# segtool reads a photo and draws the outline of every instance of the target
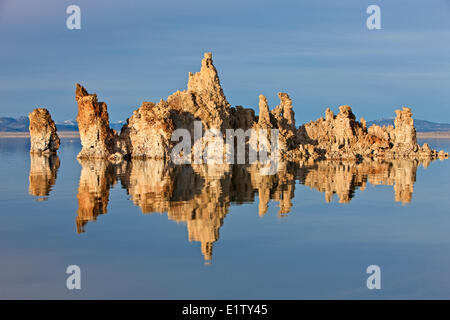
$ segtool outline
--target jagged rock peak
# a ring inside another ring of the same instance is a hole
[[[398,145],[408,146],[411,149],[415,149],[417,144],[416,131],[414,127],[414,121],[412,117],[412,113],[411,109],[407,107],[403,107],[402,110],[396,110],[396,117],[394,121],[395,128],[394,132],[395,136],[395,144]]]
[[[193,74],[190,71],[189,75],[188,84],[188,92],[195,94],[197,96],[199,96],[204,103],[213,102],[216,106],[225,107],[230,107],[230,105],[226,99],[221,86],[219,77],[216,69],[213,64],[212,53],[208,52],[209,53],[204,53],[204,57],[201,64],[201,71]]]
[[[292,101],[288,94],[280,92],[279,94],[278,92],[278,96],[280,100],[280,104],[283,115],[283,116],[286,120],[288,125],[295,129],[295,115],[293,110]]]
[[[326,121],[330,121],[334,119],[334,115],[333,110],[332,112],[330,108],[327,108],[325,112],[325,117]]]
[[[367,128],[367,123],[364,117],[361,117],[360,120],[361,125],[364,131],[365,130],[366,132]]]
[[[338,116],[339,116],[352,119],[355,120],[356,118],[352,111],[351,107],[348,105],[343,105],[339,107],[340,112],[339,112]]]
[[[79,84],[77,82],[76,87],[76,100],[77,100],[82,97],[86,96],[90,95],[89,94],[85,88]]]
[[[268,104],[267,99],[265,96],[261,94],[259,97],[259,116],[258,123],[261,124],[270,124],[270,117],[269,108]]]
[[[57,134],[56,126],[48,110],[44,108],[36,108],[29,114],[29,118],[30,122],[29,124],[30,140],[31,144],[30,151],[32,153],[55,153],[58,149],[60,145],[60,140]]]
[[[121,138],[126,144],[126,148],[133,158],[141,158],[168,159],[171,145],[171,134],[174,129],[173,120],[171,119],[170,110],[166,101],[162,100],[157,104],[150,102],[143,102],[141,107],[134,112],[132,117],[129,118],[126,130],[122,130]]]

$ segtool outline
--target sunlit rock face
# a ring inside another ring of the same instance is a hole
[[[274,152],[286,161],[325,160],[400,159],[404,158],[419,159],[449,158],[445,151],[438,152],[427,146],[418,147],[411,109],[404,107],[396,112],[395,126],[381,127],[374,125],[367,129],[365,119],[357,120],[349,105],[340,106],[337,116],[328,108],[323,118],[296,127],[292,101],[287,93],[278,93],[280,104],[271,110],[264,95],[260,95],[258,117],[252,108],[231,107],[225,96],[211,53],[205,53],[198,73],[189,73],[187,90],[174,92],[168,98],[157,103],[145,102],[133,114],[122,129],[120,135],[110,129],[106,103],[97,101],[96,94],[88,94],[84,88],[77,84],[76,97],[78,104],[78,121],[83,148],[78,158],[100,158],[118,160],[129,158],[168,159],[175,144],[171,139],[175,129],[185,129],[191,135],[190,150],[184,150],[182,154],[193,162],[198,155],[205,156],[212,163],[222,163],[230,160],[235,141],[227,141],[226,136],[227,129],[252,129],[253,135],[245,139],[246,150],[264,150],[270,153]],[[194,121],[201,122],[200,133],[196,134]],[[271,136],[274,129],[279,134],[275,137]],[[215,132],[211,135],[204,135],[208,132]]]
[[[78,111],[77,120],[82,148],[77,158],[84,159],[105,159],[117,157],[121,155],[118,151],[118,135],[114,130],[110,129],[109,122],[109,117],[106,103],[102,102],[98,102],[96,94],[89,94],[85,88],[78,84],[76,86],[76,100],[78,104]]]
[[[236,119],[231,115],[251,117],[252,113],[246,113],[243,108],[231,109],[222,89],[217,71],[213,64],[212,53],[205,53],[201,65],[200,71],[196,73],[189,73],[188,80],[187,90],[175,92],[166,99],[170,110],[172,119],[176,129],[181,128],[186,129],[190,132],[192,139],[192,155],[195,153],[200,154],[207,153],[207,146],[215,143],[215,137],[205,135],[205,130],[210,130],[224,135],[226,129],[232,128],[232,125],[241,121]],[[202,126],[201,137],[196,137],[194,130],[194,126],[193,121],[200,121]],[[223,147],[220,154],[209,154],[210,158],[215,157],[223,162],[227,150]]]
[[[280,133],[280,149],[291,148],[296,144],[295,122],[292,101],[287,93],[279,93],[280,105],[269,111],[266,99],[266,107],[258,120],[253,109],[240,106],[232,108],[225,97],[216,68],[214,67],[211,53],[205,53],[199,73],[189,73],[187,90],[176,92],[168,97],[166,101],[162,100],[158,103],[144,102],[140,108],[135,111],[129,119],[119,135],[109,128],[109,120],[106,104],[102,102],[98,102],[95,94],[90,94],[81,86],[77,84],[76,97],[78,104],[78,121],[83,148],[78,157],[83,158],[121,158],[126,157],[156,159],[168,159],[174,143],[170,140],[175,129],[187,129],[191,136],[191,151],[190,156],[192,162],[194,154],[206,154],[208,159],[217,158],[216,163],[224,162],[230,147],[225,139],[227,129],[240,129],[244,130],[253,129],[259,132],[264,128],[270,150],[271,129],[278,129]],[[209,152],[209,147],[217,142],[217,137],[204,134],[208,130],[220,134],[221,144],[221,153]],[[196,136],[194,129],[194,121],[201,122],[200,138]],[[251,146],[256,149],[260,147],[257,144]]]
[[[126,148],[126,153],[131,155],[134,158],[145,158],[169,160],[171,147],[171,137],[174,127],[168,106],[166,102],[162,101],[157,104],[149,102],[144,102],[140,108],[133,112],[133,116],[128,119],[128,123],[121,131],[120,139],[125,142]]]
[[[30,153],[38,153],[47,154],[56,153],[60,145],[60,140],[57,134],[56,126],[48,110],[44,108],[37,108],[32,111],[29,115],[30,125],[29,123],[30,140],[31,144]]]
[[[395,147],[399,148],[404,148],[405,151],[417,151],[417,144],[416,131],[414,127],[414,122],[412,118],[412,113],[410,108],[403,107],[403,110],[396,110],[396,117],[394,123],[395,127],[394,134]]]
[[[229,117],[229,110],[230,106],[223,92],[217,71],[213,64],[212,53],[205,53],[201,65],[201,70],[197,73],[189,73],[188,82],[188,87],[185,93],[192,96],[195,100],[196,110],[185,110],[194,114],[194,117],[201,119],[204,124],[209,128],[216,128],[221,129],[225,121],[225,128],[229,127],[226,123]],[[171,102],[171,96],[167,99]]]
[[[29,194],[35,196],[43,198],[38,198],[38,200],[46,200],[49,195],[52,188],[56,181],[58,168],[59,170],[60,162],[59,157],[55,155],[46,155],[31,153],[30,156],[29,188]]]
[[[336,117],[330,109],[326,110],[325,118],[321,118],[303,125],[297,131],[298,146],[286,154],[285,159],[296,161],[307,158],[326,160],[356,160],[369,159],[373,160],[382,159],[399,159],[448,158],[448,153],[434,151],[427,145],[420,147],[417,142],[411,109],[405,107],[401,110],[396,110],[395,126],[381,127],[374,125],[367,129],[365,120],[358,121],[349,106],[340,106],[339,113]]]
[[[270,152],[277,150],[271,150],[275,147],[277,148],[279,153],[283,154],[295,147],[297,142],[295,123],[295,116],[293,110],[292,101],[287,93],[283,93],[279,92],[278,96],[280,100],[280,104],[270,111],[267,99],[264,95],[259,95],[259,115],[257,120],[252,127],[252,128],[258,137],[257,141],[250,139],[249,143],[252,148],[258,151],[266,149]],[[277,130],[277,137],[272,137],[272,130]],[[277,140],[275,146],[273,139]],[[268,141],[266,145],[264,145],[264,141]]]

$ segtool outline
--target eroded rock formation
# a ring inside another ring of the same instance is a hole
[[[335,116],[330,109],[326,110],[325,117],[305,124],[297,130],[297,138],[300,145],[285,153],[285,159],[297,161],[306,158],[336,160],[389,159],[425,159],[448,158],[448,153],[432,150],[426,143],[422,146],[417,145],[416,131],[414,127],[411,109],[405,107],[401,110],[396,110],[395,126],[381,127],[374,125],[367,129],[365,120],[358,121],[349,106],[341,106],[339,114]]]
[[[29,127],[31,147],[30,150],[31,153],[40,153],[47,154],[56,153],[60,145],[60,140],[57,134],[56,126],[48,110],[44,108],[37,108],[32,111],[29,115],[29,120],[30,122]]]
[[[328,108],[324,117],[296,128],[292,101],[287,93],[279,93],[280,104],[271,110],[264,95],[260,95],[258,117],[251,108],[231,107],[224,94],[216,68],[214,67],[211,53],[205,53],[199,73],[189,73],[187,89],[183,91],[178,91],[158,103],[146,102],[133,113],[119,135],[110,129],[106,103],[98,102],[96,95],[88,94],[84,88],[77,84],[76,97],[79,111],[77,119],[83,148],[79,155],[80,158],[112,158],[120,161],[123,157],[161,159],[169,160],[176,141],[170,141],[175,129],[184,129],[191,134],[190,150],[184,150],[182,156],[190,162],[207,157],[217,163],[234,160],[235,140],[226,140],[226,129],[252,129],[253,135],[245,138],[247,150],[265,150],[271,153],[275,150],[284,160],[295,161],[302,161],[306,159],[321,160],[403,159],[448,158],[448,153],[432,150],[428,145],[418,146],[411,109],[405,107],[397,112],[395,126],[381,127],[374,125],[367,129],[365,119],[357,120],[350,107],[346,105],[340,107],[337,116]],[[195,121],[201,122],[200,130],[196,132]],[[275,129],[278,135],[275,139],[272,133]],[[216,148],[211,150],[211,146],[221,147],[220,151]],[[204,135],[211,130],[212,135]]]
[[[151,102],[144,102],[140,108],[135,111],[121,131],[120,135],[110,129],[106,104],[98,101],[96,95],[91,95],[81,86],[77,85],[76,95],[79,111],[78,120],[83,148],[79,155],[80,158],[116,158],[129,157],[134,158],[169,159],[175,142],[170,140],[175,129],[186,129],[191,137],[191,149],[187,155],[193,163],[194,157],[219,158],[218,163],[226,161],[230,149],[225,138],[227,129],[254,129],[258,132],[263,129],[270,143],[270,129],[280,129],[280,135],[281,147],[293,146],[296,142],[294,113],[292,109],[292,101],[286,93],[279,93],[280,105],[270,112],[265,99],[266,107],[258,120],[253,109],[245,108],[241,106],[231,107],[225,96],[215,67],[214,67],[211,53],[205,53],[199,73],[189,73],[187,90],[178,91],[156,104]],[[223,144],[222,153],[213,152],[208,149],[219,141]],[[195,127],[194,121],[202,123],[198,132]],[[206,131],[214,133],[208,136]],[[258,148],[257,144],[252,148]]]
[[[96,94],[89,94],[85,88],[78,84],[76,86],[76,100],[78,104],[78,111],[77,120],[82,147],[82,149],[78,155],[78,158],[85,159],[93,159],[97,158],[102,159],[108,159],[121,158],[124,153],[120,153],[120,144],[118,134],[114,130],[110,129],[109,122],[109,116],[107,110],[107,106],[105,102],[98,102]]]
[[[128,123],[123,128],[120,136],[120,140],[124,146],[122,152],[126,155],[130,155],[134,158],[145,158],[169,160],[171,147],[171,135],[174,129],[173,122],[171,118],[167,102],[163,101],[157,104],[150,102],[144,102],[140,108],[133,112],[133,116],[128,119]]]

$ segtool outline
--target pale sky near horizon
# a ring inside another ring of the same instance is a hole
[[[23,0],[0,0],[0,116],[25,116],[36,107],[47,107],[56,121],[76,118],[77,109],[74,94],[76,82],[80,83],[107,103],[111,121],[125,120],[144,101],[158,101],[176,91],[186,89],[188,72],[198,72],[204,52],[211,51],[226,96],[231,104],[258,109],[258,94],[265,94],[272,109],[278,104],[277,91],[288,92],[292,99],[297,122],[301,123],[321,117],[328,106],[336,113],[339,105],[349,104],[357,116],[370,120],[395,116],[394,110],[404,105],[412,108],[415,118],[439,122],[450,122],[450,0],[381,0],[249,1],[173,0],[169,1],[55,0],[27,1]],[[366,8],[372,4],[380,5],[382,29],[370,31],[366,27]],[[73,3],[81,7],[81,30],[67,30],[66,25],[66,8]]]

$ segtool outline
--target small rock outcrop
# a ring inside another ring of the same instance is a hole
[[[396,117],[394,123],[394,146],[398,149],[404,149],[405,152],[417,152],[417,144],[416,131],[414,127],[414,122],[412,118],[412,113],[410,108],[405,107],[401,110],[396,110]]]
[[[128,123],[123,128],[120,137],[121,141],[124,141],[125,149],[124,153],[130,155],[134,158],[146,158],[168,160],[170,156],[171,134],[174,128],[167,102],[163,101],[157,104],[150,102],[144,102],[140,108],[133,112],[133,116],[128,119]]]
[[[30,151],[31,153],[46,154],[51,154],[56,153],[60,145],[60,140],[58,136],[56,126],[48,110],[44,108],[37,108],[32,111],[29,115],[29,119],[30,123],[29,125],[30,139],[31,144]]]

